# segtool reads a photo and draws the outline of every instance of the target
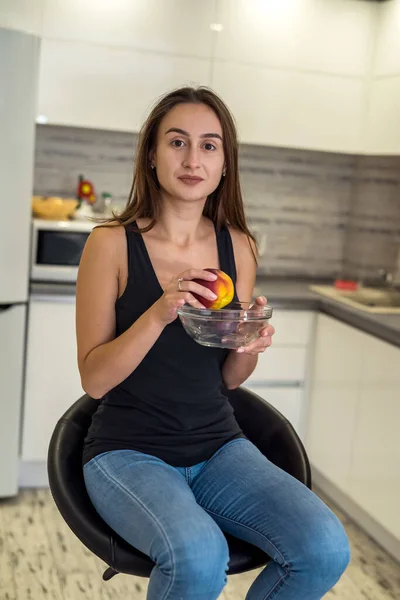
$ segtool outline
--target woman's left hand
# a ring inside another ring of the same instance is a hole
[[[235,352],[251,355],[257,355],[265,351],[272,343],[272,336],[274,335],[275,331],[274,327],[269,324],[259,332],[259,337],[245,346],[238,348]],[[265,296],[258,296],[255,300],[255,306],[264,306],[267,304],[267,300]]]

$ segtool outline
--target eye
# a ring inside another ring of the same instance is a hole
[[[213,151],[217,149],[215,145],[210,142],[206,142],[204,145],[204,148],[208,151]]]
[[[183,140],[175,139],[177,140],[173,140],[171,143],[172,146],[178,148],[182,148],[184,146],[184,142]]]

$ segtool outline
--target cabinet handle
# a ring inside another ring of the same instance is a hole
[[[243,383],[243,387],[261,388],[262,387],[277,388],[279,387],[284,388],[303,387],[304,383],[303,381],[293,380],[251,380],[250,378]]]

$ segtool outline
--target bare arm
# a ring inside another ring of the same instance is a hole
[[[126,378],[139,364],[162,332],[163,325],[155,319],[153,314],[147,312],[135,322],[133,326],[117,338],[115,336],[115,302],[118,296],[118,251],[121,247],[121,232],[116,228],[95,228],[89,237],[81,258],[77,282],[76,307],[76,323],[78,354],[78,363],[83,389],[92,397],[99,398]]]
[[[176,318],[178,307],[187,302],[195,306],[201,306],[189,291],[208,296],[209,290],[191,281],[195,278],[214,279],[214,274],[200,270],[189,270],[173,279],[161,297],[124,333],[116,337],[115,303],[118,296],[118,276],[120,256],[123,255],[122,246],[125,242],[125,233],[118,227],[101,227],[93,230],[88,239],[81,258],[77,282],[76,307],[76,325],[78,352],[78,363],[83,389],[94,398],[100,398],[111,389],[128,377],[138,366],[154,344],[167,324]],[[176,279],[182,275],[185,279],[185,292],[178,292]]]
[[[236,288],[239,301],[248,302],[252,299],[256,275],[256,264],[250,248],[249,243],[245,234],[233,230],[231,232],[235,255],[235,259],[237,270],[237,277]],[[256,367],[258,359],[258,355],[248,355],[239,353],[235,350],[231,350],[225,361],[222,371],[222,375],[225,386],[229,389],[233,389],[239,386],[249,377]],[[256,251],[254,243],[250,240],[255,253]]]

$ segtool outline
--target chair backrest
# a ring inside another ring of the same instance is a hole
[[[48,454],[48,472],[50,488],[55,502],[61,514],[71,529],[83,543],[87,547],[109,565],[126,565],[124,572],[129,572],[129,565],[135,562],[135,574],[145,576],[149,575],[149,559],[142,553],[134,549],[112,531],[96,512],[89,499],[83,478],[82,459],[83,444],[93,415],[100,403],[85,394],[70,407],[57,423],[50,442]],[[227,392],[239,424],[247,437],[274,463],[310,487],[311,483],[310,467],[304,447],[290,423],[274,408],[255,394],[243,388]]]
[[[99,517],[88,497],[84,481],[82,467],[82,456],[84,439],[87,433],[93,415],[99,405],[98,401],[85,394],[72,405],[59,420],[52,435],[49,446],[47,464],[50,489],[58,509],[70,527],[74,532],[89,549],[98,554],[100,550],[104,557],[104,561],[109,554],[109,541],[111,531],[105,523],[103,528],[99,529]]]
[[[240,387],[234,390],[230,390],[226,392],[234,409],[236,418],[243,432],[270,461],[290,474],[311,489],[311,470],[307,454],[303,444],[292,425],[276,408],[253,392],[243,387]]]

